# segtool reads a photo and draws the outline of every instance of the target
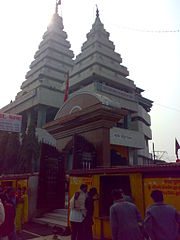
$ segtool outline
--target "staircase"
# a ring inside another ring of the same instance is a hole
[[[55,226],[61,228],[63,228],[65,230],[68,226],[68,209],[56,209],[51,212],[46,213],[41,217],[35,218],[34,217],[33,222],[50,226],[54,227]]]

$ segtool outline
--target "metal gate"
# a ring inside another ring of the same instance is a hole
[[[44,143],[43,142],[41,148],[40,167],[39,178],[38,191],[37,208],[39,209],[43,209],[50,210],[58,208],[64,208],[65,200],[65,179],[64,158],[64,154],[60,152],[54,147]]]

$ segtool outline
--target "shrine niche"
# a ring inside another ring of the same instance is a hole
[[[45,125],[44,128],[56,139],[57,143],[57,147],[59,151],[64,153],[66,162],[65,165],[67,169],[87,169],[101,167],[107,167],[111,165],[110,154],[110,130],[125,114],[126,116],[126,111],[119,108],[119,103],[117,103],[104,96],[87,92],[82,92],[77,94],[73,95],[65,102],[56,115],[55,120]]]
[[[95,168],[96,166],[96,150],[93,144],[86,140],[83,136],[75,134],[73,137],[73,138],[67,145],[63,151],[64,152],[66,153],[66,164],[65,166],[67,170],[75,169],[79,169],[83,168],[84,169],[88,169]]]

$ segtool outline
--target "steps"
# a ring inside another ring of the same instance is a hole
[[[59,227],[65,229],[68,227],[68,209],[56,209],[51,212],[45,213],[42,217],[36,218],[33,219],[33,222],[41,224],[46,224],[46,225],[54,227],[54,226]]]

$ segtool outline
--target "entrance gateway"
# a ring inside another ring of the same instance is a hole
[[[126,110],[119,108],[119,103],[117,103],[104,96],[87,92],[80,92],[82,93],[75,94],[67,100],[56,115],[55,120],[45,125],[44,127],[56,140],[58,150],[64,153],[66,170],[77,169],[88,169],[102,167],[108,167],[112,166],[114,162],[118,165],[128,165],[129,160],[128,157],[128,151],[126,147],[121,147],[117,145],[111,145],[110,138],[110,129],[116,126],[119,121],[127,114]],[[122,159],[121,155],[124,156]],[[113,156],[113,159],[110,157]]]
[[[105,167],[110,167],[114,165],[128,165],[129,161],[128,156],[128,149],[121,146],[111,145],[110,140],[110,131],[117,123],[121,119],[128,113],[123,109],[119,108],[119,104],[117,104],[106,97],[100,95],[87,92],[80,92],[82,93],[75,94],[67,100],[56,115],[55,120],[45,125],[44,128],[56,139],[57,147],[61,157],[61,161],[65,163],[60,165],[64,167],[66,174],[66,178],[64,182],[65,187],[58,187],[62,202],[63,196],[66,200],[66,206],[67,204],[67,198],[69,185],[68,180],[69,171],[77,169],[83,169],[83,170],[100,168]],[[124,156],[122,159],[121,155]]]

